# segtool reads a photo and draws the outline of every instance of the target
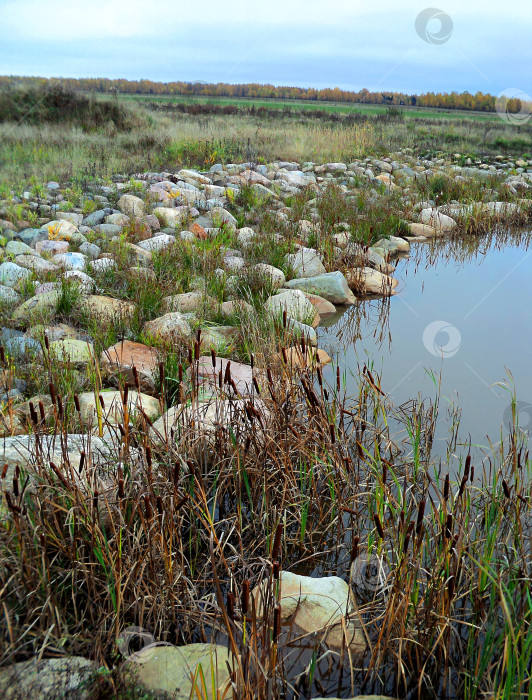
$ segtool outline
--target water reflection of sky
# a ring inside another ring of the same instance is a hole
[[[340,365],[354,374],[369,360],[382,377],[382,388],[397,405],[419,395],[423,398],[434,398],[435,388],[430,372],[441,376],[440,418],[436,431],[435,454],[443,455],[451,421],[446,419],[448,401],[454,401],[461,410],[460,438],[485,446],[501,439],[501,430],[507,419],[511,393],[496,383],[509,381],[508,370],[512,375],[521,410],[521,426],[526,428],[532,417],[532,373],[532,248],[522,235],[518,246],[516,237],[505,235],[484,238],[474,244],[470,238],[465,245],[450,241],[431,245],[413,244],[410,258],[399,261],[395,276],[400,280],[397,295],[384,304],[376,300],[363,302],[361,308],[348,310],[331,326],[319,329],[319,345],[327,350],[337,350]],[[348,382],[355,390],[356,379],[350,378]],[[327,370],[327,378],[332,381],[332,369]],[[446,327],[439,331],[437,322]],[[441,346],[446,357],[441,358]]]

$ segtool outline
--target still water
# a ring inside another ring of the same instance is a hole
[[[461,414],[457,454],[467,452],[470,442],[474,451],[484,451],[507,435],[511,417],[510,402],[514,390],[518,404],[520,429],[527,430],[532,424],[532,232],[497,232],[487,237],[412,243],[410,255],[398,261],[395,277],[399,280],[396,295],[387,300],[366,300],[327,321],[318,330],[318,344],[332,355],[346,375],[347,391],[356,392],[357,375],[365,363],[381,376],[381,387],[396,406],[414,398],[434,399],[436,395],[435,381],[440,384],[440,407],[432,455],[443,457],[453,421],[448,407],[460,408]],[[327,368],[326,377],[333,382],[335,366]]]

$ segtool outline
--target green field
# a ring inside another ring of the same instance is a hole
[[[146,101],[173,104],[210,104],[222,106],[230,105],[242,108],[264,108],[268,109],[321,110],[335,114],[350,114],[357,113],[371,115],[386,114],[389,108],[385,105],[363,104],[350,104],[335,102],[300,100],[285,100],[273,98],[240,98],[201,96],[193,97],[180,95],[122,94],[117,97],[126,102],[138,102],[142,103]],[[449,119],[473,119],[477,121],[490,121],[500,119],[495,112],[484,113],[475,111],[406,106],[393,106],[397,109],[400,109],[406,118],[417,118],[432,119],[436,118]]]

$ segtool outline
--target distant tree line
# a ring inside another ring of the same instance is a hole
[[[135,80],[96,78],[74,78],[51,79],[35,77],[0,76],[0,89],[5,88],[25,87],[40,88],[59,82],[64,86],[73,90],[109,94],[166,95],[170,96],[301,100],[358,104],[369,104],[399,106],[412,106],[487,112],[495,111],[496,97],[479,91],[474,94],[467,92],[436,93],[430,92],[418,95],[393,92],[374,92],[364,89],[357,92],[342,90],[338,87],[321,89],[271,85],[258,83],[244,84],[212,83],[178,81],[165,83],[146,80]],[[518,113],[522,107],[520,99],[510,99],[506,107],[507,111]]]

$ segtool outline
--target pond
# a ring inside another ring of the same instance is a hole
[[[381,380],[381,388],[396,406],[414,398],[435,399],[439,383],[440,405],[432,455],[444,458],[451,431],[461,413],[456,454],[467,454],[470,443],[472,452],[487,452],[490,446],[508,435],[508,426],[512,418],[511,401],[515,390],[520,428],[526,431],[532,423],[532,381],[531,360],[532,332],[532,233],[504,231],[481,237],[457,238],[412,244],[410,255],[398,260],[395,276],[399,281],[396,295],[388,299],[365,300],[326,321],[318,330],[318,344],[332,355],[345,375],[347,394],[355,391],[356,377],[366,363]],[[328,367],[325,374],[329,382],[334,382],[335,365]]]

